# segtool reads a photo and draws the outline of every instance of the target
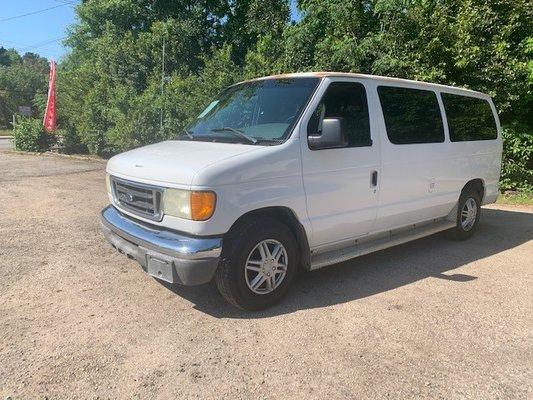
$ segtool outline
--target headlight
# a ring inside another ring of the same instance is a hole
[[[111,187],[110,175],[107,172],[105,176],[106,182],[106,188],[108,193],[110,193],[112,192]]]
[[[167,188],[164,192],[163,199],[163,212],[167,215],[198,221],[204,221],[210,218],[214,213],[216,202],[216,196],[214,192],[208,191],[193,191]]]

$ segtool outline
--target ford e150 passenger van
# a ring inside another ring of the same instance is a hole
[[[109,242],[122,253],[138,261],[147,273],[161,280],[187,285],[199,285],[214,279],[222,295],[235,306],[250,310],[265,308],[281,298],[287,291],[299,267],[313,270],[444,230],[457,239],[467,239],[475,232],[480,216],[480,206],[496,201],[502,150],[501,131],[495,107],[488,95],[464,89],[392,78],[345,73],[301,73],[261,78],[237,84],[226,89],[175,139],[139,148],[111,158],[107,165],[107,188],[111,204],[101,212],[102,229]]]

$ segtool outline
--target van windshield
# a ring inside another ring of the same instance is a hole
[[[208,105],[186,129],[179,139],[186,140],[195,140],[233,142],[252,144],[275,144],[280,143],[287,138],[293,125],[297,120],[319,82],[319,78],[282,78],[278,79],[267,79],[248,82],[233,86],[222,92],[218,98]]]

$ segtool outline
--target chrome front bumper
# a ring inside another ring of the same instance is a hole
[[[211,238],[190,237],[168,230],[148,225],[132,219],[121,213],[114,207],[110,205],[101,211],[101,225],[103,233],[112,246],[120,252],[137,261],[147,273],[162,280],[187,285],[197,285],[209,282],[212,278],[217,268],[222,248],[222,237]]]

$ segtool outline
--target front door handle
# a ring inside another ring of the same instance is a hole
[[[378,182],[378,171],[375,170],[371,172],[371,187],[376,187]]]

